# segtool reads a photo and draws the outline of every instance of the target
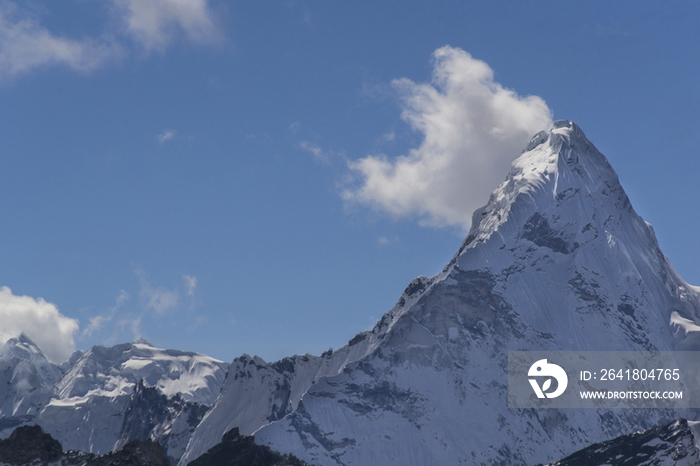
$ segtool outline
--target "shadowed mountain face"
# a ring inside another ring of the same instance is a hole
[[[278,451],[288,452],[317,465],[534,464],[555,460],[593,443],[677,419],[681,414],[668,410],[508,410],[507,405],[507,351],[514,350],[647,350],[698,349],[699,291],[679,278],[659,248],[652,229],[636,214],[608,161],[573,123],[559,120],[549,131],[536,134],[484,207],[474,213],[471,230],[455,256],[437,276],[414,279],[394,307],[369,331],[356,335],[345,348],[320,356],[297,356],[273,363],[243,355],[232,363],[220,397],[197,428],[179,465],[183,466],[203,453],[233,427]]]
[[[284,455],[271,451],[268,447],[264,446],[256,445],[252,436],[241,436],[238,429],[233,429],[224,435],[221,442],[210,449],[204,454],[189,464],[192,466],[310,466],[292,455]]]
[[[77,451],[63,451],[61,444],[38,426],[24,426],[16,429],[8,439],[0,440],[0,463],[15,466],[45,466],[58,464],[65,466],[171,466],[159,443],[148,440],[135,440],[127,443],[115,451],[101,456]],[[190,464],[194,466],[310,466],[292,455],[280,454],[265,446],[256,445],[252,436],[241,436],[236,428],[224,434],[221,442]]]
[[[0,440],[0,464],[9,464],[15,466],[61,464],[65,466],[171,466],[160,445],[149,440],[143,441],[138,440],[129,443],[119,450],[102,456],[76,451],[70,451],[64,452],[60,443],[48,434],[44,433],[39,426],[24,426],[16,429],[8,439]]]
[[[63,450],[60,443],[54,439],[49,434],[45,434],[39,426],[27,426],[17,428],[8,439],[0,440],[0,462],[15,465],[21,465],[28,464],[36,460],[44,464],[56,462],[62,458]]]
[[[690,423],[683,418],[648,430],[621,436],[611,440],[592,445],[548,466],[656,466],[660,465],[693,466],[700,464],[697,445],[693,431],[697,431],[696,423]]]
[[[147,387],[142,380],[137,383],[128,406],[125,412],[121,430],[121,435],[116,445],[117,449],[135,440],[141,440],[150,439],[162,445],[171,463],[176,464],[183,453],[189,439],[207,411],[209,406],[184,401],[178,393],[172,397],[165,396],[156,387]]]

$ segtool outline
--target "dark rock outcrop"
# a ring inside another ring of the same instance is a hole
[[[223,435],[222,442],[214,446],[204,454],[188,464],[188,466],[310,466],[292,455],[284,455],[273,451],[267,446],[256,445],[253,436],[240,435],[238,428],[234,428]]]
[[[35,466],[43,466],[59,462],[63,466],[171,466],[163,451],[162,447],[157,442],[136,440],[128,443],[120,450],[100,456],[88,453],[73,450],[64,452],[60,443],[38,426],[23,426],[17,428],[8,439],[0,440],[0,464],[8,464],[14,466],[30,465]]]
[[[17,428],[6,440],[0,440],[0,462],[18,466],[31,463],[35,461],[39,461],[43,464],[60,460],[63,452],[61,444],[50,435],[43,432],[40,426],[23,426]]]

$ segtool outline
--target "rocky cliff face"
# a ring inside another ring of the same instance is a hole
[[[588,444],[678,418],[672,411],[548,410],[508,410],[507,405],[507,351],[512,350],[646,350],[697,349],[700,309],[698,290],[680,279],[659,249],[652,228],[635,213],[610,164],[573,122],[559,121],[550,130],[536,135],[513,165],[505,181],[493,192],[487,205],[475,212],[471,231],[455,256],[438,276],[413,280],[397,303],[371,331],[358,334],[346,347],[321,357],[299,356],[268,364],[258,358],[240,357],[231,366],[220,397],[197,429],[181,461],[182,466],[207,450],[231,427],[238,426],[275,450],[293,453],[308,462],[320,465],[378,464],[531,464],[558,459]]]
[[[697,423],[680,419],[651,429],[621,436],[611,440],[592,445],[548,466],[653,466],[659,465],[694,466],[700,464],[698,444],[695,437],[699,432]]]
[[[115,448],[119,449],[132,441],[148,439],[160,443],[171,463],[176,464],[183,453],[195,429],[209,408],[208,406],[186,401],[178,394],[172,397],[168,397],[163,394],[155,387],[147,387],[141,379],[133,391],[129,405],[125,412],[121,428],[121,434]]]

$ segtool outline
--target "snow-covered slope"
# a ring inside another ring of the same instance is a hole
[[[55,389],[60,399],[83,397],[88,395],[115,396],[131,393],[136,382],[143,379],[147,385],[156,387],[167,396],[179,394],[184,400],[210,405],[216,400],[225,376],[226,364],[204,355],[176,350],[157,349],[143,339],[133,343],[122,344],[111,347],[94,346],[79,359],[56,385]]]
[[[243,434],[255,432],[257,439],[277,451],[292,453],[310,463],[320,465],[531,464],[555,460],[589,444],[639,429],[649,428],[679,416],[670,411],[548,410],[508,410],[507,405],[507,351],[512,350],[661,350],[698,348],[700,301],[697,289],[686,284],[675,272],[659,249],[652,229],[635,213],[611,166],[574,123],[559,120],[549,131],[536,134],[513,165],[505,181],[494,191],[487,205],[474,214],[471,231],[455,256],[438,276],[413,280],[392,310],[371,331],[358,334],[345,348],[321,357],[303,356],[268,364],[258,358],[242,357],[232,363],[221,396],[198,427],[180,463],[184,465],[206,451],[231,427],[239,426]]]
[[[0,404],[0,418],[19,418],[35,415],[42,406],[49,401],[52,395],[51,389],[62,375],[62,369],[48,361],[36,344],[26,335],[22,333],[16,338],[9,339],[0,350]],[[17,419],[13,421],[6,421],[9,427],[13,424],[17,425],[22,422]]]

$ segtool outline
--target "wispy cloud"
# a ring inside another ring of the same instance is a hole
[[[395,132],[394,131],[390,131],[386,133],[384,133],[381,137],[381,141],[386,142],[391,142],[395,140],[396,138]]]
[[[144,335],[141,329],[141,323],[143,318],[143,314],[142,314],[135,318],[125,318],[119,321],[119,324],[122,329],[127,329],[127,328],[131,331],[133,340],[136,340]]]
[[[121,25],[115,29],[106,24],[104,33],[98,37],[72,38],[55,34],[40,24],[37,17],[21,10],[11,0],[0,0],[0,79],[12,78],[39,68],[62,65],[83,73],[90,72],[126,56],[134,44],[148,54],[153,51],[162,52],[179,39],[204,45],[211,45],[222,42],[223,34],[208,0],[104,0],[111,4],[112,20],[109,24]]]
[[[344,152],[328,151],[322,149],[318,144],[304,140],[299,141],[299,147],[306,152],[311,154],[316,162],[321,164],[326,165],[330,164],[333,159],[338,157],[342,158],[346,157]]]
[[[95,332],[99,332],[104,326],[113,320],[121,308],[130,298],[129,294],[124,290],[120,290],[119,294],[116,299],[115,305],[110,308],[107,312],[89,318],[89,325],[82,330],[81,335],[84,338],[90,338]]]
[[[112,40],[87,38],[77,40],[55,35],[39,24],[37,20],[21,13],[15,5],[10,2],[0,2],[0,78],[14,77],[40,67],[55,65],[63,65],[83,73],[93,71],[106,63],[122,57],[124,53],[123,47]]]
[[[381,246],[386,246],[393,243],[397,243],[399,240],[397,236],[391,237],[381,236],[377,238],[377,243]]]
[[[418,215],[422,225],[438,226],[460,226],[465,230],[469,228],[472,212],[486,202],[488,193],[504,178],[511,162],[520,152],[531,136],[551,124],[551,112],[544,100],[536,96],[522,97],[495,81],[492,69],[484,62],[476,59],[461,49],[444,46],[433,53],[434,66],[432,83],[419,84],[405,78],[393,81],[393,86],[401,95],[402,117],[414,131],[423,134],[422,142],[407,154],[393,158],[380,154],[349,162],[349,168],[356,177],[357,185],[341,194],[347,203],[360,203],[397,216]]]
[[[208,0],[111,0],[124,26],[125,33],[140,44],[147,52],[154,51],[162,51],[179,37],[198,43],[208,45],[216,43],[222,39],[223,35],[215,20],[215,15],[211,8]]]
[[[185,286],[186,294],[189,296],[194,296],[197,286],[197,278],[193,276],[185,275],[183,275],[183,279]]]
[[[150,284],[144,271],[139,268],[135,272],[138,277],[141,284],[140,293],[140,297],[145,308],[154,312],[158,315],[163,315],[178,306],[180,298],[177,289],[168,289],[164,287],[154,287]]]
[[[161,134],[157,135],[157,138],[161,145],[168,141],[174,138],[177,132],[173,129],[169,129],[164,131]]]
[[[0,287],[0,344],[4,344],[9,339],[17,336],[24,331],[41,349],[49,360],[56,363],[60,363],[68,359],[75,347],[74,336],[79,327],[77,320],[69,318],[61,314],[56,306],[40,298],[36,299],[28,296],[15,296],[9,287]]]

